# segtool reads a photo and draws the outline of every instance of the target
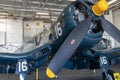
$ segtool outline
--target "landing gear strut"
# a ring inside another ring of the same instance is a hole
[[[100,66],[103,70],[103,80],[114,80],[113,73],[111,70],[108,70],[108,64],[107,57],[103,56],[100,56]]]
[[[114,78],[114,74],[113,76],[114,72],[112,70],[108,70],[107,76],[108,74],[108,79],[106,78],[105,73],[102,73],[103,77],[103,80],[116,80]]]

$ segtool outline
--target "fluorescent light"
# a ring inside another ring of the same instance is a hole
[[[0,15],[8,15],[8,13],[0,12]]]
[[[40,4],[40,2],[38,1],[33,1],[32,3],[36,4]]]
[[[118,0],[112,0],[107,3],[110,4],[111,4],[117,1]]]
[[[50,16],[40,16],[40,18],[50,18]]]
[[[67,0],[70,1],[77,1],[75,0]]]
[[[49,15],[49,13],[39,12],[35,13],[38,15]]]
[[[50,16],[40,16],[40,18],[50,18]],[[51,16],[51,18],[57,19],[57,16]]]
[[[118,0],[113,0],[109,1],[109,4],[111,4],[117,1]],[[69,1],[77,1],[75,0],[66,0]]]
[[[55,21],[58,20],[54,18],[52,19],[51,20],[51,21]]]

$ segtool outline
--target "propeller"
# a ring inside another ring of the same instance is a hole
[[[46,72],[48,76],[48,77],[53,78],[55,78],[57,73],[61,70],[64,65],[70,58],[74,53],[82,41],[84,37],[88,30],[91,23],[92,17],[88,17],[88,18],[82,21],[77,25],[79,26],[76,26],[73,30],[68,36],[61,46],[58,50],[57,52],[51,61],[46,71]]]
[[[117,41],[120,43],[120,32],[114,25],[109,22],[110,21],[105,20],[105,18],[101,17],[100,16],[101,24],[102,26],[105,31]]]
[[[108,5],[109,6],[107,1],[105,0],[101,0],[99,1],[95,4],[92,6],[92,10],[95,15],[100,17],[101,25],[104,30],[117,41],[120,43],[120,31],[112,24],[103,17],[102,14],[104,12],[108,9]]]
[[[55,78],[57,73],[60,71],[65,64],[71,57],[74,53],[81,43],[84,37],[88,30],[92,20],[92,18],[93,18],[95,17],[91,16],[86,19],[82,21],[78,24],[79,25],[75,27],[65,40],[61,46],[58,50],[54,57],[53,58],[48,66],[48,67],[46,71],[48,77],[51,78]],[[112,24],[103,17],[102,18],[102,13],[108,9],[108,2],[105,0],[100,0],[95,4],[92,6],[92,9],[87,7],[89,6],[84,2],[85,1],[79,0],[80,2],[93,12],[93,13],[96,17],[100,17],[101,25],[105,31],[109,34],[116,40],[119,42],[120,42],[120,31]]]

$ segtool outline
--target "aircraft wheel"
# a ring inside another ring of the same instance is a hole
[[[113,73],[115,72],[111,70],[108,70],[108,74],[109,80],[115,80],[114,77]],[[107,79],[105,75],[105,73],[101,74],[103,75],[103,80],[107,80]]]

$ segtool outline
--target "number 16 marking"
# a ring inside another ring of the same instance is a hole
[[[27,63],[28,62],[23,61],[25,62],[18,62],[19,68],[19,72],[24,72],[28,70]]]
[[[103,64],[107,64],[108,62],[107,63],[107,59],[104,55],[103,57],[100,57],[101,63]]]

